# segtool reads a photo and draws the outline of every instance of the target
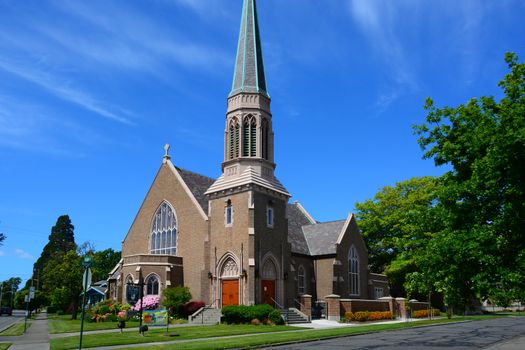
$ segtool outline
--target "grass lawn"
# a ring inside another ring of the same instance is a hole
[[[8,328],[2,332],[0,332],[0,336],[19,336],[23,335],[24,329],[24,322],[19,322],[12,325]],[[31,324],[29,321],[27,324],[28,329]]]
[[[155,342],[163,342],[177,340],[197,339],[201,338],[214,337],[260,333],[267,333],[301,329],[296,327],[282,326],[263,326],[241,325],[216,325],[212,326],[195,326],[170,328],[168,335],[165,328],[151,328],[143,338],[138,332],[111,333],[111,335],[105,334],[85,334],[83,337],[83,347],[92,347]],[[52,339],[50,345],[51,350],[61,350],[78,348],[79,339],[78,335],[73,337],[69,337]]]
[[[78,320],[71,320],[71,315],[62,315],[58,316],[54,315],[49,315],[48,317],[49,333],[53,334],[60,333],[65,333],[80,332],[80,314]],[[111,329],[117,329],[117,322],[101,322],[97,323],[86,320],[84,322],[84,331],[102,330]],[[138,327],[139,323],[137,319],[137,321],[126,321],[126,328]]]
[[[0,343],[0,350],[5,350],[9,348],[12,344],[13,343]]]
[[[408,323],[406,322],[391,324],[369,324],[360,326],[300,331],[296,332],[287,332],[275,333],[270,336],[264,334],[235,338],[218,338],[213,340],[195,341],[184,343],[168,344],[164,345],[139,347],[133,349],[138,350],[155,349],[159,350],[172,349],[209,349],[242,348],[268,345],[272,344],[299,341],[324,339],[334,337],[373,332],[403,329],[436,324],[444,324],[454,322],[489,319],[499,316],[468,316],[464,317],[455,317],[452,319],[443,318],[435,320],[428,320]],[[217,332],[220,329],[226,331],[215,335],[211,327],[200,327],[202,334],[197,333],[193,334],[183,334],[183,328],[169,331],[182,335],[179,337],[165,338],[157,339],[151,335],[143,338],[137,334],[136,338],[143,342],[164,341],[188,339],[195,339],[214,336],[243,334],[254,333],[257,329],[266,328],[263,326],[232,326],[223,325],[212,327],[217,327]],[[51,350],[64,349],[73,349],[78,343],[78,338],[75,338],[77,343],[70,343],[61,347],[55,347],[55,345],[63,345],[56,343],[52,340]],[[98,343],[103,339],[98,335],[92,335],[99,340],[91,339],[90,345],[85,344],[88,347],[109,345],[105,343]],[[271,330],[277,327],[266,327]],[[301,330],[298,328],[293,328],[293,330]],[[118,343],[113,343],[110,345],[115,345]]]

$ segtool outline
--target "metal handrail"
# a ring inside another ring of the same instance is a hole
[[[284,316],[284,320],[286,324],[288,321],[288,317],[289,309],[287,308],[285,308],[277,302],[274,298],[270,297],[270,298],[279,309],[284,311],[285,315]]]

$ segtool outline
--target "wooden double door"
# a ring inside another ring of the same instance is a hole
[[[239,305],[239,279],[233,280],[222,280],[222,306]]]

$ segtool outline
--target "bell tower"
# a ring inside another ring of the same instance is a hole
[[[289,262],[288,226],[286,216],[286,208],[290,195],[274,174],[274,137],[269,95],[267,91],[255,0],[243,0],[240,32],[235,63],[232,88],[228,96],[224,135],[224,158],[222,164],[222,175],[205,191],[209,202],[209,239],[210,255],[209,276],[211,280],[213,302],[218,306],[245,304],[267,303],[271,305],[286,305]]]
[[[270,108],[271,99],[267,92],[262,52],[255,0],[244,0],[239,38],[233,78],[232,89],[228,96],[225,128],[224,135],[224,160],[222,164],[222,175],[212,187],[208,190],[207,194],[249,183],[256,183],[289,197],[288,192],[274,176],[275,165],[274,160],[274,136],[272,124],[272,116]]]

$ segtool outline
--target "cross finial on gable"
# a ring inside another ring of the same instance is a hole
[[[165,144],[164,147],[165,153],[163,157],[163,163],[165,163],[172,158],[170,156],[169,153],[170,146],[169,144]]]

